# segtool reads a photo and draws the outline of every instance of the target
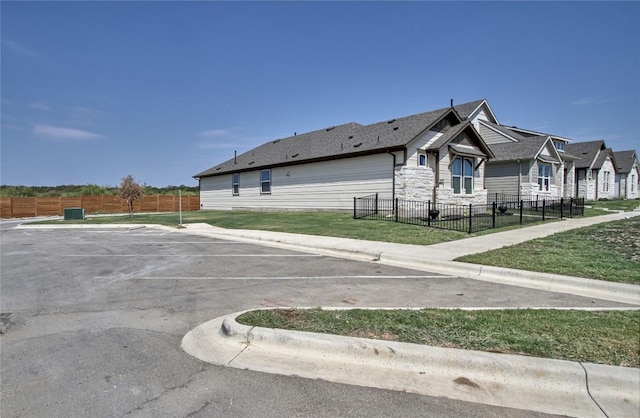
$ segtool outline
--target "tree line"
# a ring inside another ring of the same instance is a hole
[[[95,195],[118,195],[120,190],[118,186],[102,186],[95,184],[88,184],[84,185],[72,185],[42,186],[0,185],[0,197],[73,197]],[[184,186],[186,185],[175,186],[171,185],[159,188],[145,185],[141,185],[144,195],[178,195],[179,190],[184,195],[197,195],[199,192],[199,186]]]

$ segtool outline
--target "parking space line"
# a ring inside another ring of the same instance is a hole
[[[189,257],[219,257],[223,258],[234,257],[269,257],[292,258],[324,257],[323,255],[317,254],[196,254],[192,255],[186,254],[111,254],[69,254],[67,255],[59,255],[59,257],[134,257],[138,258],[140,257],[151,258],[174,257],[180,257],[184,258]]]
[[[134,245],[161,245],[172,246],[176,244],[205,244],[207,245],[212,244],[235,245],[239,245],[239,242],[225,241],[170,241],[142,241],[138,242],[134,242]],[[92,244],[92,242],[82,241],[84,242],[65,242],[64,245],[83,245]],[[104,245],[106,243],[103,241],[95,241],[96,244]]]
[[[179,276],[144,276],[138,277],[134,276],[119,278],[119,280],[233,280],[309,280],[316,280],[325,279],[329,280],[342,279],[446,279],[454,278],[453,276],[435,275],[396,275],[392,276],[384,275],[340,275],[338,276],[272,276],[274,277],[264,276],[232,277],[226,276],[190,276],[185,277]],[[115,278],[112,276],[95,276],[94,279],[106,280]]]

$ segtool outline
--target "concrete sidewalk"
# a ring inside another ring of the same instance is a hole
[[[357,338],[245,326],[235,321],[240,312],[209,321],[190,331],[182,340],[182,348],[191,355],[203,361],[224,366],[287,375],[292,375],[341,383],[400,391],[561,415],[588,417],[637,417],[640,409],[640,370],[632,368],[457,349]]]
[[[640,211],[607,214],[596,217],[568,219],[519,229],[500,232],[427,246],[402,244],[331,237],[252,230],[224,229],[205,224],[189,224],[180,231],[217,238],[327,255],[364,261],[373,261],[385,264],[454,276],[562,293],[567,293],[640,306],[640,286],[574,277],[471,264],[452,261],[457,257],[484,252],[569,230],[611,221],[626,219],[640,215]]]

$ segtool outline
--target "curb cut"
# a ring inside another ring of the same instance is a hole
[[[224,366],[278,374],[328,380],[333,382],[401,391],[505,407],[537,411],[545,413],[590,417],[621,416],[635,416],[640,408],[640,374],[638,369],[468,350],[437,347],[395,342],[245,326],[236,322],[235,318],[243,311],[211,320],[193,329],[183,338],[181,346],[185,352],[203,361]]]

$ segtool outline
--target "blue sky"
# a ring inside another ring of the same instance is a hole
[[[148,186],[197,185],[193,175],[270,140],[352,121],[365,124],[427,111],[483,98],[487,100],[501,123],[568,137],[578,141],[602,139],[615,150],[640,149],[640,2],[138,2],[1,2],[1,184],[28,185],[88,184],[117,185],[127,173]]]

